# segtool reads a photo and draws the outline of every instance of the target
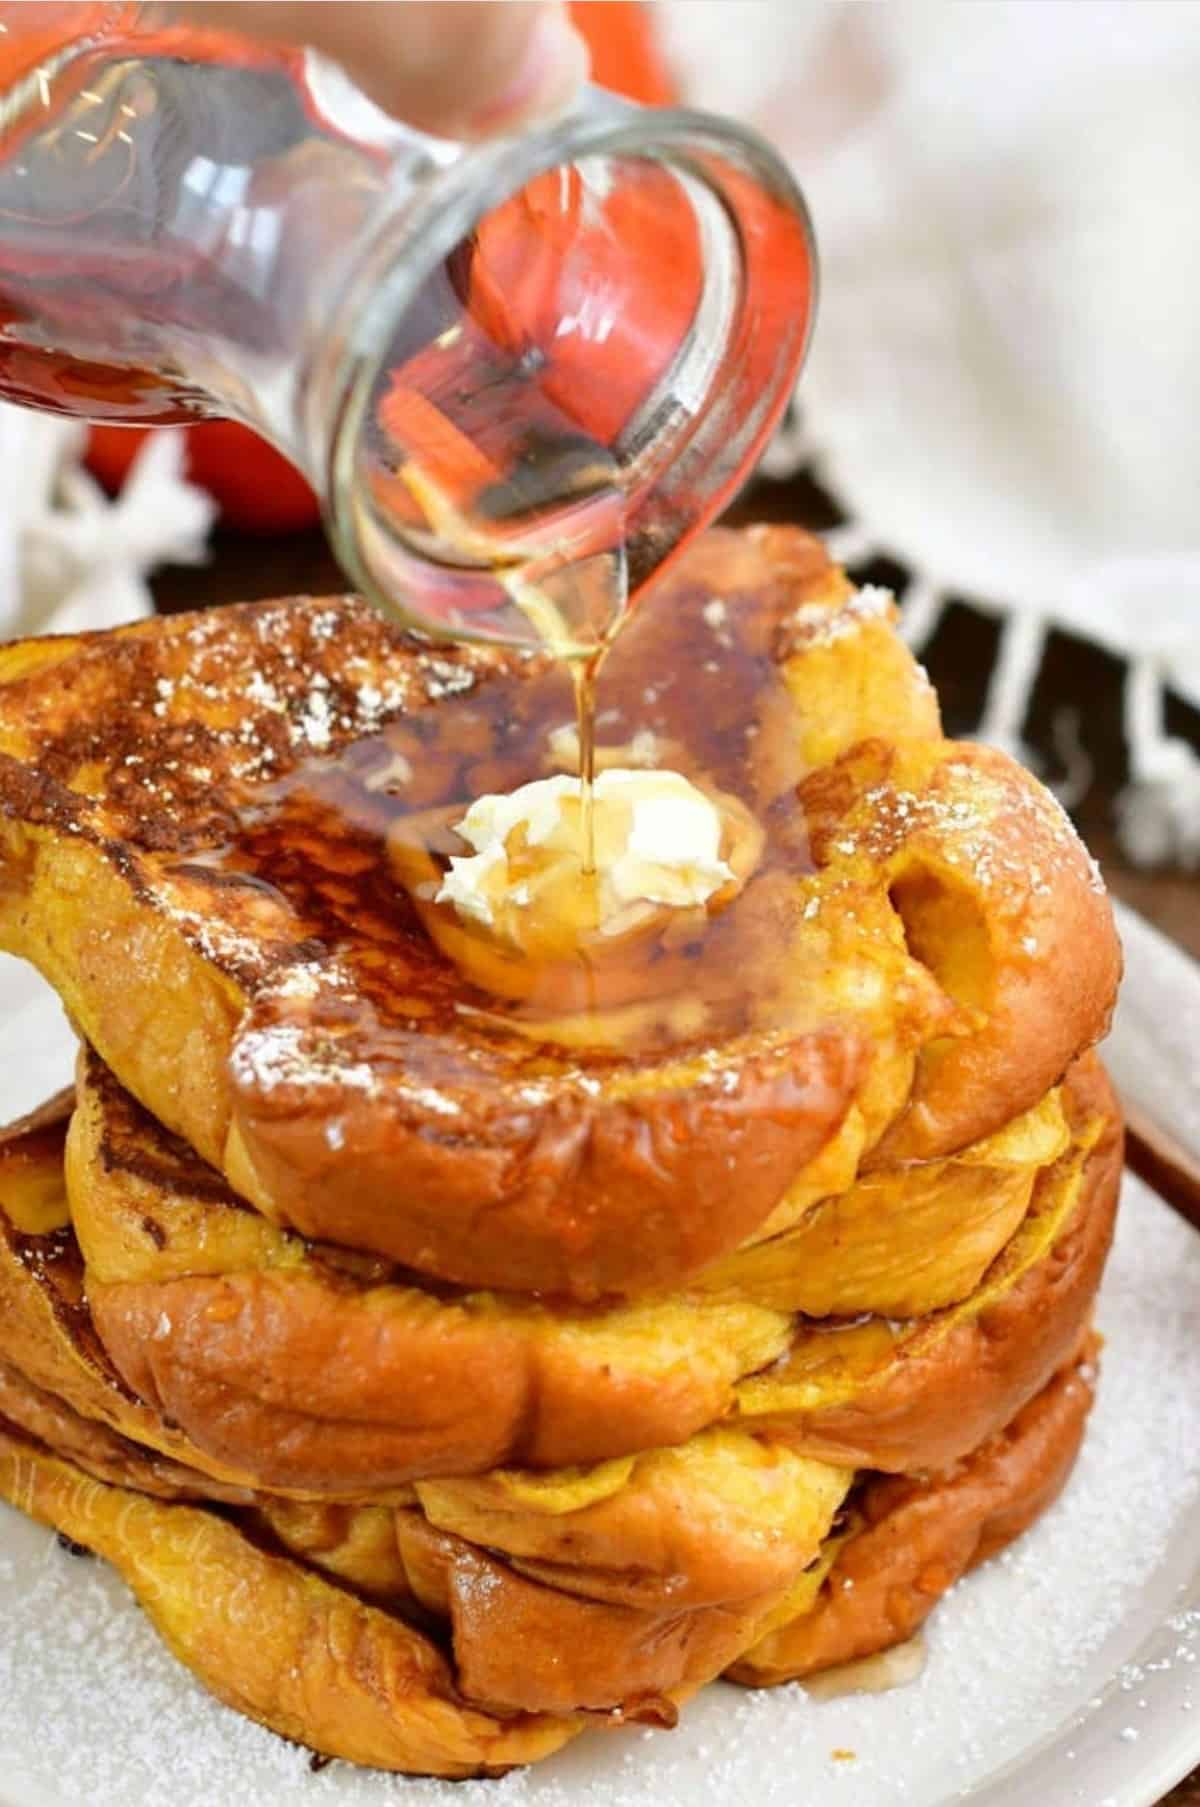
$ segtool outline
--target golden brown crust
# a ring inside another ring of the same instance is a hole
[[[237,1204],[218,1177],[159,1130],[86,1049],[80,1055],[79,1103],[67,1145],[76,1230],[87,1258],[89,1309],[105,1347],[133,1391],[233,1463],[235,1450],[255,1464],[264,1485],[340,1491],[395,1486],[417,1475],[475,1472],[507,1463],[547,1466],[583,1462],[680,1441],[729,1410],[739,1375],[774,1359],[787,1344],[788,1316],[734,1301],[655,1301],[605,1312],[478,1295],[437,1296],[381,1271],[346,1272],[343,1251],[304,1249]],[[104,1276],[130,1272],[148,1277],[115,1283]]]
[[[1006,755],[986,746],[934,741],[901,742],[878,738],[859,742],[806,778],[800,790],[830,909],[853,904],[856,887],[885,893],[901,925],[908,949],[961,1011],[948,1033],[930,1035],[920,1053],[907,1104],[866,1156],[866,1169],[937,1159],[993,1132],[1030,1108],[1107,1029],[1122,966],[1110,904],[1096,868],[1056,800]]]
[[[425,1603],[449,1619],[457,1680],[466,1698],[493,1711],[568,1714],[581,1710],[669,1724],[674,1722],[673,1696],[690,1694],[720,1673],[752,1635],[776,1596],[689,1609],[642,1610],[585,1599],[527,1579],[471,1544],[434,1530],[418,1514],[397,1514],[398,1537],[407,1560],[421,1568]]]
[[[930,771],[925,753],[909,763],[924,781],[916,820],[885,863],[892,896],[904,920],[910,946],[958,1000],[983,1012],[985,1020],[971,1035],[927,1045],[919,1059],[908,1107],[873,1150],[868,1163],[875,1168],[936,1158],[988,1134],[1026,1110],[1058,1080],[1073,1060],[1105,1035],[1122,972],[1111,906],[1094,865],[1054,797],[994,747],[957,745]],[[977,973],[953,960],[954,931],[973,908],[987,939]],[[879,798],[874,806],[883,818],[890,804]],[[961,997],[956,993],[962,967],[967,969]]]
[[[172,1652],[222,1701],[295,1742],[369,1767],[456,1778],[501,1773],[514,1765],[532,1762],[563,1746],[580,1728],[577,1721],[523,1715],[498,1720],[466,1703],[447,1660],[429,1637],[249,1540],[238,1527],[202,1509],[155,1500],[96,1481],[0,1423],[0,1496],[111,1562],[123,1576]]]
[[[1063,1093],[1076,1140],[1105,1118],[1108,1131],[1084,1163],[1078,1145],[1036,1181],[1025,1274],[1014,1266],[1019,1244],[1002,1254],[975,1301],[905,1328],[899,1348],[880,1324],[839,1336],[735,1299],[662,1299],[600,1313],[469,1296],[435,1298],[410,1286],[365,1281],[275,1249],[283,1265],[231,1273],[187,1271],[219,1262],[223,1238],[235,1235],[234,1260],[259,1219],[233,1208],[204,1168],[181,1156],[85,1052],[69,1164],[77,1232],[100,1271],[163,1271],[176,1277],[106,1283],[89,1274],[89,1303],[101,1339],[127,1385],[214,1459],[267,1485],[310,1492],[384,1489],[426,1477],[478,1474],[503,1465],[556,1468],[676,1443],[735,1409],[749,1426],[773,1429],[807,1453],[843,1465],[899,1469],[947,1462],[1005,1422],[1066,1358],[1088,1311],[1109,1243],[1120,1163],[1113,1099],[1092,1060],[1073,1068]],[[120,1233],[119,1261],[101,1240],[121,1219],[151,1223],[167,1246],[128,1249],[134,1231]],[[882,1345],[847,1389],[838,1365],[871,1338]],[[785,1383],[801,1370],[810,1383],[799,1404]]]
[[[217,1500],[245,1506],[253,1497],[251,1490],[207,1476],[124,1436],[99,1421],[82,1416],[54,1394],[35,1386],[14,1366],[0,1360],[0,1418],[73,1463],[94,1478],[164,1500],[187,1501]]]
[[[1091,1127],[1096,1139],[1082,1162],[1075,1202],[1061,1234],[1010,1286],[997,1288],[983,1308],[965,1314],[960,1307],[924,1320],[895,1360],[884,1361],[847,1399],[806,1410],[774,1405],[771,1377],[740,1388],[745,1423],[771,1428],[798,1450],[824,1460],[891,1472],[941,1469],[965,1455],[1007,1422],[1074,1355],[1087,1324],[1112,1238],[1122,1173],[1123,1135],[1115,1096],[1098,1060],[1088,1055],[1072,1069],[1063,1088],[1067,1112],[1077,1136]],[[1062,1186],[1078,1150],[1041,1176],[1034,1197]]]
[[[865,1047],[853,1033],[833,1028],[763,1052],[727,1050],[733,1085],[700,1084],[687,1067],[676,1081],[619,1098],[565,1086],[534,1112],[513,1096],[507,1109],[465,1127],[413,1117],[370,1095],[348,1095],[339,1103],[340,1149],[353,1150],[350,1160],[331,1158],[324,1120],[297,1108],[296,1098],[256,1102],[240,1097],[236,1132],[247,1163],[239,1174],[257,1202],[288,1196],[285,1220],[304,1233],[386,1253],[417,1268],[465,1283],[590,1298],[665,1287],[741,1241],[763,1222],[795,1176],[817,1155],[843,1119],[865,1066]],[[404,1229],[391,1231],[399,1194],[404,1201]],[[348,1164],[356,1175],[353,1189],[345,1184]]]
[[[936,707],[873,597],[856,598],[808,536],[777,529],[700,538],[637,614],[609,664],[634,717],[771,824],[773,850],[797,863],[750,885],[724,916],[788,970],[811,1018],[770,1039],[734,1020],[732,993],[705,1022],[698,1051],[719,1054],[718,1075],[682,1043],[599,1062],[476,1024],[458,1006],[480,1004],[414,924],[387,866],[387,833],[406,810],[449,804],[541,771],[547,728],[566,718],[563,682],[541,662],[417,649],[347,600],[250,606],[64,642],[22,643],[0,657],[0,941],[40,964],[85,1032],[129,1088],[267,1214],[316,1238],[354,1244],[458,1283],[594,1296],[670,1287],[752,1234],[865,1093],[888,1105],[870,1135],[885,1131],[923,1047],[911,1109],[876,1158],[926,1157],[966,1145],[1033,1101],[1104,1027],[1115,971],[1113,931],[1070,832],[1044,805],[1038,785],[1000,756],[950,751],[938,737]],[[927,867],[956,870],[983,915],[989,950],[983,1005],[957,998],[946,958],[914,928],[914,887]],[[816,872],[804,877],[794,793],[819,816],[819,790],[865,740],[895,755],[882,783],[849,781],[845,832],[829,835]],[[989,885],[955,809],[983,801],[975,851],[995,849],[1005,872]],[[720,659],[702,657],[706,602],[720,603]],[[899,805],[912,796],[925,811],[919,831],[898,833]],[[676,674],[644,701],[647,669]],[[400,802],[387,774],[405,771]]]
[[[851,1471],[800,1457],[775,1440],[717,1426],[684,1443],[588,1471],[553,1471],[547,1475],[502,1471],[470,1480],[440,1480],[415,1484],[416,1497],[428,1523],[501,1557],[523,1576],[560,1591],[616,1605],[669,1612],[752,1599],[783,1587],[815,1556],[852,1481]]]
[[[651,1342],[650,1363],[639,1368],[638,1344],[615,1366],[602,1346],[528,1334],[464,1310],[441,1308],[398,1288],[340,1294],[324,1280],[270,1273],[94,1288],[92,1314],[102,1339],[127,1383],[223,1461],[251,1460],[265,1485],[338,1492],[387,1488],[427,1474],[474,1473],[509,1462],[540,1466],[586,1462],[678,1440],[725,1413],[732,1399],[735,1373],[706,1351],[689,1370],[684,1346],[657,1355],[652,1312],[641,1313]]]
[[[773,1630],[726,1671],[730,1679],[752,1686],[775,1685],[876,1654],[911,1637],[946,1591],[968,1570],[1016,1538],[1057,1498],[1075,1462],[1094,1395],[1095,1338],[1091,1340],[1078,1360],[1060,1372],[1010,1423],[952,1469],[919,1477],[880,1477],[869,1481],[854,1503],[860,1527],[843,1543],[813,1609]]]

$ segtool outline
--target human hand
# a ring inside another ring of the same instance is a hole
[[[309,46],[337,61],[371,100],[396,118],[447,138],[479,138],[494,135],[556,111],[587,76],[587,47],[569,22],[565,5],[541,0],[318,0],[295,4],[287,0],[240,0],[238,5],[216,3],[180,4],[174,11],[197,23],[238,32],[268,42]]]

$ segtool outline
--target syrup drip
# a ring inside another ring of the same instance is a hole
[[[584,877],[594,875],[596,868],[594,809],[596,691],[599,674],[629,612],[626,550],[621,530],[621,500],[614,488],[595,498],[589,511],[591,531],[609,541],[604,550],[574,557],[570,546],[560,549],[554,562],[493,563],[493,569],[546,647],[568,672],[573,692],[579,753],[581,847],[580,860]]]
[[[594,875],[596,868],[594,789],[596,763],[595,750],[596,683],[606,648],[602,648],[589,657],[573,660],[570,667],[575,704],[579,752],[581,851],[581,867],[585,876]]]
[[[594,874],[596,867],[594,792],[595,768],[595,666],[591,661],[578,660],[571,662],[570,671],[574,696],[579,749],[581,865],[585,877]]]

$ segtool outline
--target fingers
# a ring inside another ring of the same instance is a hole
[[[311,46],[340,63],[368,96],[392,115],[425,130],[452,138],[488,137],[558,111],[587,75],[588,57],[584,42],[571,26],[564,6],[541,0],[358,0],[292,4],[286,0],[244,0],[239,4],[182,4],[174,10],[195,22],[271,42]]]

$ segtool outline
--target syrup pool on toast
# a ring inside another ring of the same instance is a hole
[[[560,1058],[625,1060],[691,1044],[701,1047],[773,1025],[786,1031],[803,1005],[788,980],[804,970],[779,958],[808,905],[796,878],[812,870],[803,808],[796,796],[795,710],[775,657],[780,605],[768,590],[716,599],[677,581],[662,599],[652,589],[608,651],[597,721],[597,768],[659,778],[673,773],[716,812],[728,877],[697,905],[646,909],[608,934],[597,915],[576,836],[559,873],[545,876],[554,908],[522,911],[519,873],[507,936],[465,918],[441,893],[453,862],[472,851],[457,831],[476,799],[512,793],[532,781],[577,776],[580,764],[571,675],[560,662],[541,656],[478,677],[449,659],[436,703],[330,753],[306,760],[257,799],[234,842],[205,858],[277,888],[300,915],[300,931],[341,950],[380,1037],[400,1034],[412,1062],[436,1063],[439,1038],[429,1031],[467,1017],[488,1023],[502,1043],[526,1043],[531,1067]],[[431,1087],[447,1076],[425,1073]]]

